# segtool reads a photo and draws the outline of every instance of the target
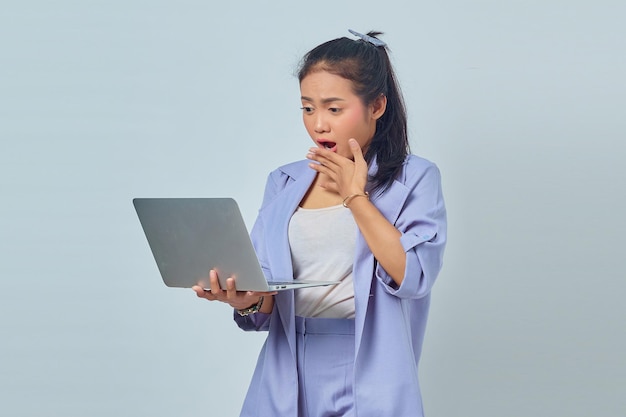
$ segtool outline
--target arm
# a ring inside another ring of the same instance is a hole
[[[310,164],[311,168],[326,175],[329,179],[323,186],[338,193],[344,198],[354,195],[360,196],[347,199],[346,204],[351,211],[365,240],[377,261],[376,277],[388,286],[388,291],[399,297],[413,298],[422,296],[428,292],[441,267],[441,260],[446,238],[446,214],[440,187],[440,175],[435,165],[428,165],[417,171],[408,173],[414,178],[407,178],[405,185],[398,183],[393,186],[403,187],[406,200],[398,201],[402,206],[398,217],[392,219],[393,224],[366,198],[362,198],[367,180],[367,165],[356,141],[351,141],[354,162],[323,149],[313,147],[307,157],[320,163]]]
[[[376,259],[398,286],[402,284],[404,277],[406,262],[406,254],[400,240],[401,232],[385,218],[379,210],[367,198],[355,198],[350,202],[348,207],[351,211],[356,223],[368,246]]]
[[[441,270],[447,235],[447,226],[445,206],[441,190],[441,183],[439,171],[435,165],[428,163],[417,166],[414,162],[406,171],[409,175],[404,181],[404,185],[397,183],[399,187],[406,187],[407,196],[394,223],[396,228],[401,232],[400,242],[405,253],[405,268],[403,272],[404,278],[400,286],[392,279],[385,269],[378,265],[375,272],[377,278],[386,286],[386,290],[393,295],[402,298],[419,298],[428,294]]]

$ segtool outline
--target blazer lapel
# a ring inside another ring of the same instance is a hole
[[[305,164],[291,164],[281,169],[290,177],[287,184],[262,211],[261,215],[265,217],[264,221],[267,245],[271,245],[272,259],[272,278],[278,280],[293,280],[293,268],[289,243],[288,232],[289,221],[314,180],[316,172]],[[275,307],[278,308],[280,318],[294,358],[296,354],[295,340],[293,336],[295,332],[295,315],[293,291],[285,291],[275,297]]]

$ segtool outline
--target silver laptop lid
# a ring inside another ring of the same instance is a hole
[[[196,284],[209,289],[209,271],[214,268],[218,273],[221,288],[226,288],[226,279],[231,276],[235,277],[237,290],[245,291],[272,291],[323,285],[333,285],[339,282],[298,281],[292,282],[292,277],[286,278],[284,282],[268,284],[264,276],[237,203],[233,198],[134,198],[133,203],[163,280],[167,286],[189,288]]]

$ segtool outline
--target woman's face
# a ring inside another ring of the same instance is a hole
[[[303,78],[300,84],[304,126],[317,147],[329,149],[344,157],[353,159],[348,140],[353,137],[365,152],[375,133],[377,119],[381,117],[385,110],[386,98],[382,96],[370,105],[364,105],[361,100],[352,90],[352,82],[344,78],[326,71],[320,70],[309,74]]]

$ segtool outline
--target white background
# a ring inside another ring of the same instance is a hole
[[[93,1],[3,1],[0,16],[0,412],[1,416],[237,416],[264,335],[244,333],[233,325],[230,308],[197,300],[191,291],[164,287],[130,202],[133,197],[235,196],[250,227],[259,207],[266,175],[280,164],[303,158],[311,142],[301,124],[298,83],[293,74],[302,55],[320,42],[348,34],[347,30],[384,30],[407,102],[413,151],[439,164],[449,213],[449,242],[443,271],[436,286],[421,366],[421,379],[426,412],[429,417],[626,416],[626,320],[624,268],[625,231],[626,35],[626,7],[622,1],[399,1],[319,2]]]

